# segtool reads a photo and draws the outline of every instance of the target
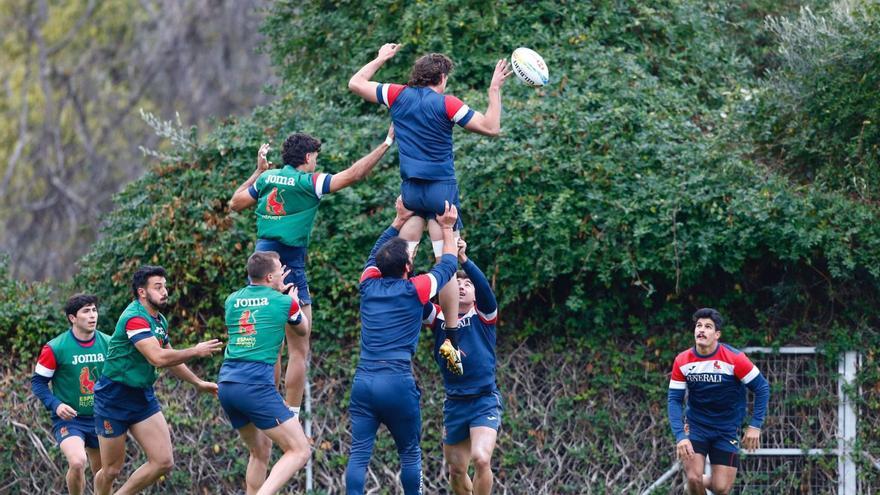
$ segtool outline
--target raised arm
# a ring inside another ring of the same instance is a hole
[[[377,82],[371,80],[374,75],[382,65],[396,54],[401,45],[393,43],[387,43],[381,47],[376,58],[369,62],[353,75],[349,82],[348,86],[351,91],[365,100],[372,103],[379,103],[376,94]]]
[[[260,148],[258,152],[258,162],[257,167],[250,177],[243,182],[237,189],[229,201],[228,205],[230,209],[237,212],[250,207],[256,204],[257,198],[256,191],[253,187],[256,181],[262,173],[269,169],[271,165],[266,158],[269,148],[269,143],[264,143]]]
[[[476,111],[473,116],[463,127],[472,132],[489,136],[495,136],[499,135],[501,128],[501,112],[502,108],[501,97],[501,88],[507,78],[513,72],[508,70],[508,65],[506,59],[502,59],[497,62],[492,78],[488,92],[488,106],[485,114]]]
[[[466,256],[467,243],[462,238],[458,238],[458,259],[474,286],[476,307],[479,316],[485,323],[494,323],[497,319],[497,301],[487,278],[478,266]]]
[[[379,270],[375,266],[375,255],[382,246],[391,239],[399,234],[400,229],[412,215],[414,213],[403,206],[402,198],[398,196],[395,203],[396,213],[395,219],[392,223],[380,236],[372,249],[364,267],[364,272],[361,277],[361,282],[372,275],[367,273],[368,270]]]
[[[393,142],[394,138],[393,124],[389,129],[385,141],[369,153],[341,172],[333,175],[330,181],[329,190],[330,193],[336,192],[344,188],[352,185],[358,182],[367,176],[384,155]]]
[[[443,214],[436,217],[436,221],[441,226],[443,238],[443,250],[440,262],[435,265],[429,273],[413,277],[411,281],[415,287],[421,303],[425,304],[454,276],[457,268],[457,261],[456,254],[458,249],[454,238],[453,228],[458,217],[457,208],[445,201],[445,210]]]

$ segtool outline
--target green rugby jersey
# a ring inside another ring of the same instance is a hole
[[[152,317],[147,310],[138,300],[134,300],[125,309],[117,322],[115,330],[110,340],[109,350],[103,373],[113,381],[137,388],[150,388],[157,378],[156,370],[136,348],[133,342],[150,337],[155,337],[163,347],[169,343],[167,319],[160,312],[157,319]],[[125,328],[132,318],[140,318],[148,323],[150,329],[142,328]]]
[[[251,361],[266,363],[272,365],[276,362],[277,356],[285,335],[285,326],[288,321],[299,319],[300,309],[295,299],[268,286],[256,285],[249,285],[227,296],[225,304],[225,321],[228,331],[228,341],[223,360]]]
[[[81,341],[68,329],[47,343],[41,352],[34,373],[51,380],[53,395],[60,401],[76,410],[79,416],[93,416],[94,394],[94,387],[104,368],[110,337],[99,331],[95,331],[94,338],[89,341]]]
[[[257,238],[278,241],[288,246],[307,247],[316,216],[321,197],[328,192],[332,176],[324,173],[309,173],[301,171],[287,164],[282,168],[267,171],[260,175],[252,187],[252,194],[256,198]]]

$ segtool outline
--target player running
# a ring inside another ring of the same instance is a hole
[[[88,463],[94,473],[102,467],[93,415],[94,387],[103,369],[110,337],[96,330],[98,315],[96,295],[77,294],[68,299],[64,309],[71,327],[44,345],[39,356],[31,382],[33,392],[51,413],[53,425],[53,434],[68,463],[66,478],[68,492],[72,495],[79,495],[85,493],[85,468]]]
[[[439,306],[430,303],[425,306],[426,321],[435,332],[435,356],[442,372],[447,396],[444,405],[444,454],[449,471],[452,489],[457,494],[473,493],[478,494],[490,493],[493,481],[491,462],[501,418],[501,398],[495,381],[495,357],[497,310],[497,302],[485,276],[476,264],[469,260],[466,254],[467,244],[463,239],[458,239],[458,258],[464,270],[457,273],[459,291],[459,338],[463,359],[470,363],[464,375],[458,376],[444,369],[445,358],[439,353],[443,338],[444,317]],[[473,483],[467,473],[471,458],[476,466]]]
[[[173,456],[169,428],[153,390],[153,385],[157,377],[156,367],[167,368],[177,377],[196,386],[200,392],[216,394],[218,385],[198,378],[184,363],[196,357],[207,357],[222,349],[222,343],[215,339],[202,342],[191,348],[176,350],[171,348],[166,317],[159,311],[167,305],[166,271],[160,266],[142,266],[134,273],[131,287],[135,299],[127,306],[118,320],[115,330],[110,340],[103,373],[95,387],[94,419],[99,441],[102,466],[95,476],[95,494],[108,495],[124,463],[126,447],[126,434],[129,430],[146,455],[148,461],[136,469],[115,495],[126,495],[140,492],[170,471],[173,465]]]
[[[225,317],[229,338],[218,380],[220,402],[232,425],[239,433],[250,453],[246,474],[246,494],[274,494],[309,460],[310,448],[302,428],[277,391],[275,374],[276,362],[280,370],[280,351],[286,332],[289,342],[294,334],[307,335],[309,322],[300,307],[296,298],[286,294],[295,284],[283,282],[287,274],[276,252],[257,252],[249,256],[247,270],[251,283],[228,296],[225,303]],[[285,452],[274,466],[267,479],[266,474],[273,440]]]
[[[749,450],[758,449],[761,429],[767,408],[770,392],[769,384],[757,368],[741,351],[719,342],[723,320],[719,312],[710,308],[703,308],[693,314],[695,346],[679,354],[674,361],[668,395],[668,412],[670,424],[677,443],[676,451],[685,468],[688,492],[692,495],[705,495],[707,489],[718,495],[726,495],[732,489],[739,464],[739,429],[746,412],[746,386],[755,393],[753,417],[742,439],[743,447]],[[712,464],[711,476],[703,476],[707,454]],[[687,402],[686,425],[683,419],[683,404],[686,390],[688,398]]]
[[[449,472],[451,488],[456,495],[472,494],[482,495],[491,493],[493,482],[491,460],[501,422],[502,404],[495,377],[497,304],[495,296],[483,272],[466,254],[467,244],[463,239],[458,239],[458,259],[464,269],[456,274],[459,290],[459,341],[463,361],[467,360],[464,375],[454,374],[447,369],[445,359],[440,353],[443,337],[444,316],[437,305],[430,303],[425,305],[425,323],[430,324],[435,336],[434,354],[443,376],[446,395],[443,414],[444,426],[443,452]],[[474,463],[475,471],[473,482],[467,473],[472,459]]]
[[[402,198],[405,207],[415,212],[413,219],[402,229],[400,236],[408,241],[411,253],[415,251],[427,223],[435,257],[439,263],[443,251],[441,231],[433,217],[443,212],[445,201],[460,209],[458,185],[455,174],[452,133],[455,123],[472,132],[495,137],[500,133],[501,107],[501,88],[510,73],[506,59],[497,62],[488,91],[488,106],[485,114],[475,111],[456,97],[444,94],[453,63],[447,56],[437,53],[426,54],[415,61],[408,85],[378,83],[370,80],[379,69],[396,54],[401,45],[390,43],[381,47],[376,58],[361,68],[349,81],[349,89],[369,102],[383,104],[389,108],[398,139]],[[457,342],[457,314],[458,306],[457,285],[454,276],[450,283],[441,288],[440,302],[445,314],[450,315],[446,330],[449,341],[442,346],[441,351],[447,358],[450,368],[461,375],[462,367]],[[462,225],[460,217],[454,228],[457,237]]]
[[[355,184],[367,176],[393,143],[394,129],[392,125],[384,142],[346,169],[336,174],[316,173],[317,158],[321,150],[321,141],[307,134],[299,133],[291,134],[285,141],[282,148],[283,168],[270,170],[272,165],[266,158],[270,146],[263,143],[258,153],[258,166],[251,176],[238,187],[229,202],[232,211],[240,211],[256,205],[257,227],[256,251],[273,251],[279,254],[281,264],[290,270],[284,283],[294,283],[297,287],[303,311],[308,321],[312,321],[311,300],[305,266],[308,245],[320,201],[325,194],[333,193]],[[302,402],[309,351],[310,324],[304,335],[296,334],[293,339],[285,377],[286,399],[294,412],[298,414]]]
[[[371,252],[360,279],[361,313],[360,359],[352,385],[350,408],[352,438],[351,451],[346,472],[346,494],[363,494],[367,467],[369,463],[378,426],[384,423],[394,438],[401,463],[401,481],[405,495],[421,494],[421,451],[420,446],[421,420],[419,400],[420,392],[412,373],[412,357],[416,349],[421,326],[423,307],[453,275],[457,266],[452,230],[457,218],[456,208],[447,204],[443,213],[437,217],[445,241],[443,257],[430,273],[408,278],[413,266],[405,241],[398,236],[399,230],[413,213],[404,207],[399,197],[396,203],[397,214],[391,226],[379,238]]]

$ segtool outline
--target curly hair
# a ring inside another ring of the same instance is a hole
[[[306,161],[306,154],[313,152],[320,152],[321,146],[321,141],[305,133],[294,133],[287,137],[282,146],[282,158],[285,165],[289,165],[296,167],[303,165]]]
[[[452,71],[454,67],[453,61],[444,54],[436,53],[431,53],[418,58],[413,67],[408,85],[412,87],[421,87],[432,86],[440,83],[442,75],[449,75]]]

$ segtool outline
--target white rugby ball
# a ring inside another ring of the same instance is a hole
[[[541,56],[533,50],[524,47],[520,47],[515,50],[511,56],[511,65],[514,72],[523,82],[530,86],[537,87],[543,86],[549,82],[549,72],[546,64]]]

